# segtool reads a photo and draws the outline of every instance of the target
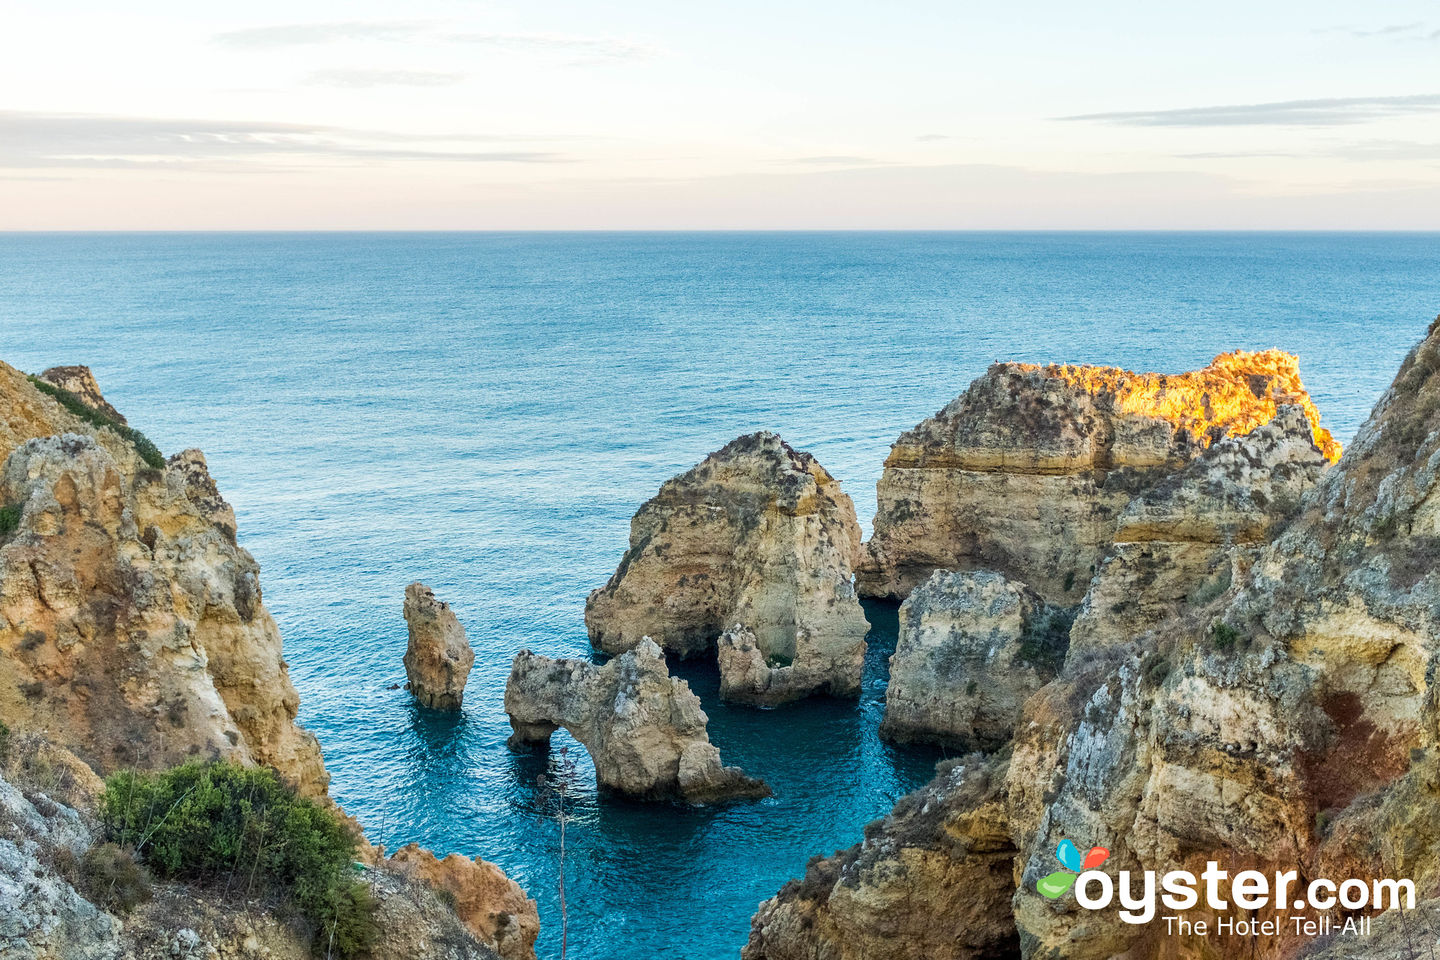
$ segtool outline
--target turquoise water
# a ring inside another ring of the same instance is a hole
[[[109,398],[167,452],[198,445],[239,517],[242,541],[261,561],[266,602],[280,623],[306,723],[321,737],[337,799],[390,848],[410,841],[494,859],[541,901],[543,956],[558,956],[557,829],[537,811],[532,785],[545,760],[509,754],[502,694],[511,656],[524,646],[551,655],[584,654],[583,598],[615,568],[633,510],[666,479],[740,433],[768,427],[816,455],[847,486],[868,529],[881,463],[894,436],[946,403],[994,359],[1093,361],[1172,371],[1197,367],[1222,349],[1278,346],[1300,353],[1304,376],[1330,428],[1348,439],[1440,305],[1440,235],[1014,234],[662,234],[312,235],[0,235],[0,358],[32,372],[57,363],[89,363]],[[588,768],[568,858],[572,958],[710,960],[736,957],[754,908],[816,855],[847,846],[903,792],[927,779],[935,754],[894,750],[875,739],[895,611],[877,607],[862,704],[818,701],[766,713],[717,705],[715,672],[695,663],[679,669],[703,697],[723,756],[773,784],[772,801],[705,811],[597,799]],[[403,691],[403,587],[418,578],[455,606],[479,654],[461,716],[418,711]]]

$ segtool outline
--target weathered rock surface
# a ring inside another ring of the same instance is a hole
[[[68,392],[85,404],[121,424],[127,424],[125,417],[105,399],[91,371],[87,366],[77,365],[51,367],[39,374],[37,378]]]
[[[418,702],[427,707],[443,710],[459,710],[462,705],[465,686],[475,658],[463,628],[449,605],[437,599],[429,587],[417,582],[407,587],[403,610],[408,627],[408,645],[404,658],[409,690]]]
[[[527,897],[524,890],[496,865],[478,858],[473,860],[453,853],[440,860],[414,843],[399,850],[387,861],[391,870],[449,893],[456,914],[475,937],[504,960],[535,960],[534,946],[540,927],[536,902]]]
[[[881,737],[900,742],[929,742],[965,749],[996,749],[1009,742],[1027,699],[1054,677],[1064,659],[1071,614],[1049,606],[1030,589],[993,571],[938,571],[913,591],[900,609],[897,648],[892,656]]]
[[[1301,407],[1283,405],[1273,420],[1243,436],[1224,437],[1191,463],[1130,502],[1118,519],[1114,542],[1090,584],[1071,635],[1072,650],[1082,655],[1097,645],[1126,642],[1191,606],[1211,601],[1231,586],[1236,568],[1246,569],[1260,550],[1299,512],[1302,497],[1314,487],[1329,462],[1314,442],[1314,432]]]
[[[1297,358],[1277,350],[1222,354],[1204,369],[1176,375],[1136,373],[1110,367],[1000,363],[976,380],[962,396],[899,438],[892,448],[879,484],[874,534],[856,574],[860,594],[902,598],[937,569],[993,569],[1026,583],[1054,604],[1078,604],[1093,571],[1112,542],[1120,514],[1136,496],[1182,468],[1223,437],[1245,435],[1274,418],[1280,406],[1296,404],[1305,412],[1316,445],[1331,461],[1339,456],[1339,446],[1319,424],[1319,417],[1299,378]]]
[[[0,501],[19,511],[17,525],[0,546],[0,718],[16,729],[46,731],[103,773],[127,765],[166,767],[200,754],[274,766],[311,795],[324,795],[328,780],[315,739],[293,723],[299,703],[283,660],[278,630],[262,603],[255,560],[234,541],[234,514],[218,499],[198,451],[187,451],[163,470],[127,469],[90,435],[68,434],[26,441],[7,457],[0,481]]]
[[[511,747],[547,743],[554,730],[563,727],[590,752],[600,786],[631,798],[652,800],[673,799],[696,804],[769,796],[769,788],[761,781],[746,776],[739,768],[722,766],[718,749],[709,742],[706,717],[698,698],[684,681],[669,676],[663,652],[654,642],[644,638],[637,646],[601,667],[581,659],[553,659],[524,651],[516,656],[506,688],[505,707],[513,728]]]
[[[686,473],[670,480],[632,518],[629,548],[608,584],[589,595],[585,619],[594,646],[610,654],[622,653],[649,636],[666,650],[686,657],[709,652],[726,629],[739,623],[749,630],[765,664],[794,668],[769,674],[751,669],[749,657],[731,662],[748,670],[747,680],[728,685],[734,699],[766,705],[819,692],[850,696],[858,694],[867,624],[850,580],[862,539],[851,500],[813,456],[793,449],[773,433],[756,433],[731,442]]]
[[[1016,852],[1011,841],[1004,796],[1005,763],[974,756],[943,765],[934,782],[902,799],[887,817],[866,827],[864,842],[828,858],[814,857],[801,881],[791,881],[773,898],[759,906],[742,960],[985,960],[1016,957],[1020,945],[1012,917],[1003,906],[1014,890],[1013,863]]]
[[[1440,378],[1439,322],[1411,355],[1338,466],[1326,471],[1299,517],[1268,547],[1232,595],[1188,624],[1142,637],[1108,669],[1072,679],[1026,713],[1034,722],[1016,746],[1011,779],[1012,815],[1021,849],[1031,853],[1070,835],[1113,848],[1119,867],[1163,869],[1220,856],[1266,869],[1297,867],[1307,876],[1414,877],[1422,890],[1435,882],[1437,846],[1436,708],[1432,684],[1440,638]],[[1077,957],[1107,956],[1136,942],[1135,930],[1059,914],[1040,903],[1028,874],[1016,899],[1018,924],[1037,947]],[[1278,956],[1287,946],[1273,940],[1254,947],[1256,956]],[[1056,705],[1083,702],[1082,715]]]

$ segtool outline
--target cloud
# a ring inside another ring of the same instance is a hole
[[[271,162],[280,159],[336,163],[391,161],[548,163],[570,159],[551,152],[513,149],[484,151],[447,149],[443,144],[481,139],[503,141],[511,138],[420,136],[315,125],[218,120],[171,119],[0,111],[0,168],[23,169],[68,168],[190,168],[218,163]]]
[[[942,141],[952,139],[949,135],[934,133],[928,133],[917,136],[915,139],[920,142],[931,142]]]
[[[352,88],[368,88],[384,86],[423,87],[438,87],[452,85],[464,80],[464,74],[424,71],[368,69],[331,69],[313,72],[305,79],[308,84]]]
[[[351,40],[380,40],[401,41],[411,39],[423,32],[427,27],[425,23],[391,21],[381,22],[347,21],[338,22],[299,24],[284,24],[235,30],[214,35],[213,40],[220,44],[241,47],[262,48],[322,44]]]
[[[598,38],[543,34],[471,33],[452,33],[443,38],[449,42],[487,46],[514,51],[549,51],[583,55],[587,58],[605,60],[641,60],[654,58],[658,53],[652,48],[635,42],[610,38]]]
[[[1323,127],[1356,124],[1390,117],[1440,112],[1440,94],[1400,96],[1311,99],[1240,105],[1211,106],[1148,111],[1105,112],[1054,118],[1063,121],[1097,122],[1126,126],[1159,127],[1210,127],[1266,125]]]
[[[818,155],[792,158],[779,161],[783,163],[822,166],[871,166],[885,163],[886,162],[868,157],[849,155]]]
[[[1373,28],[1359,28],[1347,26],[1340,26],[1314,29],[1312,33],[1321,35],[1330,34],[1339,34],[1357,39],[1428,40],[1440,39],[1440,29],[1430,29],[1423,20],[1414,22],[1391,24]]]

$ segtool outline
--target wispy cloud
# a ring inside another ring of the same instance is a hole
[[[1440,112],[1440,94],[1298,100],[1251,104],[1196,107],[1175,109],[1094,113],[1055,118],[1064,121],[1096,122],[1127,126],[1158,127],[1166,126],[1189,127],[1260,126],[1260,125],[1325,127],[1363,123],[1390,117]]]
[[[419,87],[437,87],[453,85],[464,79],[464,74],[424,71],[369,69],[330,69],[311,73],[306,80],[309,84],[350,88],[366,88],[386,86]]]
[[[1377,27],[1368,27],[1340,26],[1315,29],[1311,32],[1318,34],[1338,34],[1361,40],[1427,40],[1432,41],[1440,39],[1440,29],[1433,28],[1424,21],[1390,24]]]
[[[934,142],[948,140],[952,138],[948,135],[935,133],[928,133],[917,136],[915,139],[920,142]]]
[[[226,163],[282,160],[337,163],[389,161],[418,161],[468,163],[550,163],[570,159],[554,152],[519,149],[463,150],[449,148],[447,144],[478,140],[508,141],[512,138],[420,136],[315,125],[218,120],[172,119],[0,111],[0,167],[27,169],[64,168],[185,168]]]
[[[430,26],[426,23],[403,21],[345,21],[318,23],[273,25],[235,30],[216,34],[213,38],[217,43],[239,47],[263,48],[322,44],[358,40],[378,40],[401,41],[414,38]]]
[[[815,166],[871,166],[886,163],[883,161],[868,157],[851,155],[817,155],[783,159],[781,163]]]
[[[503,50],[558,53],[581,58],[585,61],[627,61],[651,59],[659,52],[649,45],[620,38],[537,33],[471,32],[451,30],[435,23],[415,21],[345,21],[335,22],[272,25],[230,31],[214,35],[214,41],[225,46],[259,49],[375,40],[408,42],[423,41],[434,44],[479,45]]]

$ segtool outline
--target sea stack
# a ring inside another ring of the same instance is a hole
[[[736,439],[688,471],[664,483],[655,497],[641,506],[632,520],[629,547],[607,585],[591,593],[586,606],[586,623],[593,645],[609,654],[623,653],[649,636],[666,651],[685,657],[713,653],[722,632],[737,627],[748,632],[760,666],[786,669],[755,671],[754,657],[721,658],[722,671],[737,663],[749,672],[744,682],[726,685],[734,699],[768,705],[817,693],[847,696],[858,695],[867,625],[852,584],[852,573],[862,538],[851,499],[812,455],[796,450],[773,433],[761,432]]]
[[[701,804],[770,796],[770,790],[762,781],[746,776],[739,768],[722,766],[718,749],[710,743],[707,730],[708,718],[686,681],[670,677],[662,650],[646,637],[635,647],[601,667],[581,659],[554,659],[523,651],[516,656],[506,688],[505,706],[514,731],[509,741],[513,750],[529,744],[547,744],[554,730],[563,727],[590,752],[600,786],[636,800],[673,800]]]
[[[936,569],[993,569],[1027,584],[1052,604],[1076,605],[1114,537],[1118,517],[1136,496],[1182,468],[1226,436],[1243,436],[1274,419],[1281,406],[1296,405],[1305,417],[1315,446],[1329,462],[1339,458],[1339,445],[1319,423],[1319,414],[1300,380],[1297,357],[1278,350],[1223,353],[1203,369],[1182,374],[1134,373],[1116,367],[998,363],[934,416],[902,434],[892,448],[877,488],[878,504],[873,536],[856,576],[860,594],[902,599]]]
[[[417,702],[426,707],[439,710],[459,710],[462,705],[465,686],[475,658],[462,627],[449,605],[437,599],[432,590],[422,583],[416,582],[407,587],[403,611],[408,627],[409,639],[404,661],[409,689]]]

